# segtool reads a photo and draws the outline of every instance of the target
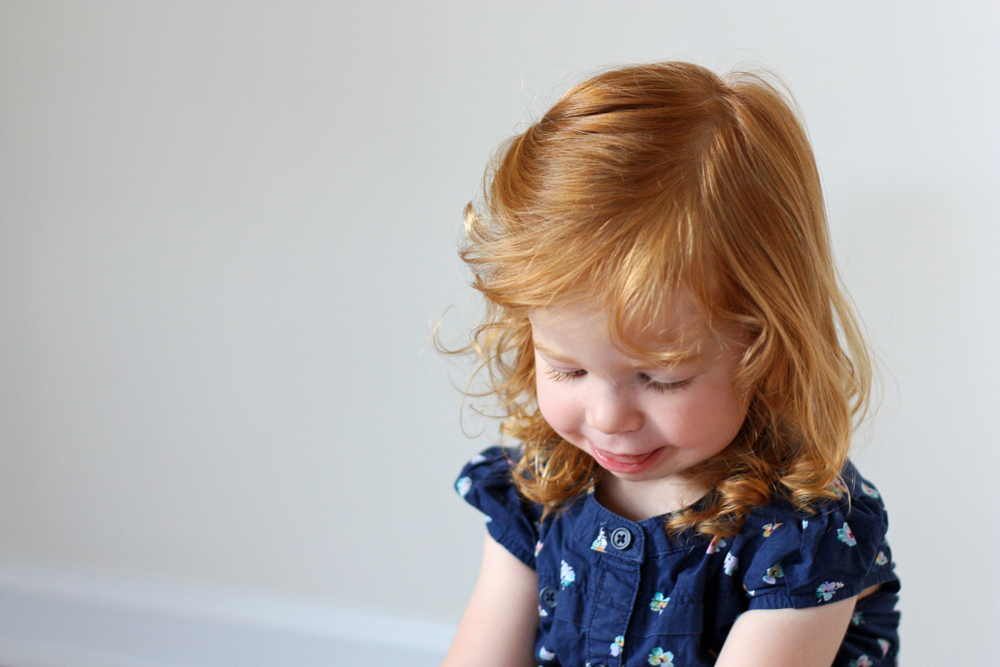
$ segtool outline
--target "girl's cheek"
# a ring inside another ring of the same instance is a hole
[[[563,429],[571,416],[572,410],[572,401],[568,400],[564,392],[557,387],[553,387],[548,383],[540,383],[536,390],[539,409],[550,426],[557,430]]]
[[[551,422],[556,412],[555,403],[550,389],[541,385],[536,388],[537,399],[539,408],[546,420]]]

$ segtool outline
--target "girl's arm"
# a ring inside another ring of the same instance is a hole
[[[479,577],[448,653],[441,667],[534,667],[537,663],[533,658],[534,643],[538,625],[537,578],[536,572],[520,561],[487,534]]]
[[[715,667],[830,667],[843,640],[857,600],[856,596],[838,602],[806,609],[751,610],[738,617],[724,645]]]

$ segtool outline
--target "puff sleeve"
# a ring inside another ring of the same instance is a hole
[[[752,513],[731,552],[741,565],[743,587],[749,597],[749,609],[803,608],[815,606],[855,596],[870,586],[896,580],[888,546],[885,539],[888,523],[886,512],[878,491],[858,475],[849,462],[842,475],[843,483],[837,486],[839,499],[828,503],[813,514],[797,511],[786,503],[771,504]]]
[[[538,528],[542,508],[521,498],[517,492],[512,479],[511,462],[521,456],[518,449],[495,446],[486,450],[472,459],[463,469],[456,482],[456,490],[466,501],[486,515],[487,528],[491,537],[531,568],[535,570],[535,546],[538,540]]]

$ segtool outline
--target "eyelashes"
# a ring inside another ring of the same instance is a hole
[[[550,367],[548,367],[544,373],[551,379],[558,382],[564,382],[581,377],[586,376],[586,371],[582,369],[573,371],[563,371]]]
[[[684,380],[671,382],[662,382],[653,380],[647,375],[641,374],[643,386],[659,393],[666,393],[684,388],[692,382],[693,378],[688,378]],[[572,371],[562,371],[552,367],[548,367],[545,371],[546,376],[552,380],[558,382],[567,382],[584,377],[588,372],[584,369],[580,369]]]
[[[660,393],[666,393],[679,390],[687,386],[692,382],[692,377],[684,380],[672,382],[660,382],[649,380],[646,382],[645,386]]]

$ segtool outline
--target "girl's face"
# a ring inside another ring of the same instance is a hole
[[[686,471],[725,449],[736,436],[746,416],[747,402],[734,392],[734,379],[744,347],[719,339],[707,331],[704,320],[689,299],[681,297],[669,315],[653,330],[666,332],[668,339],[685,340],[684,350],[693,342],[698,353],[677,365],[664,367],[632,357],[618,349],[612,341],[606,313],[578,306],[536,308],[529,313],[535,350],[537,401],[543,417],[558,434],[593,457],[610,475],[604,475],[599,493],[617,511],[651,516],[677,509],[699,498],[707,489],[692,488]],[[641,348],[670,351],[670,344],[639,335],[631,340]]]

